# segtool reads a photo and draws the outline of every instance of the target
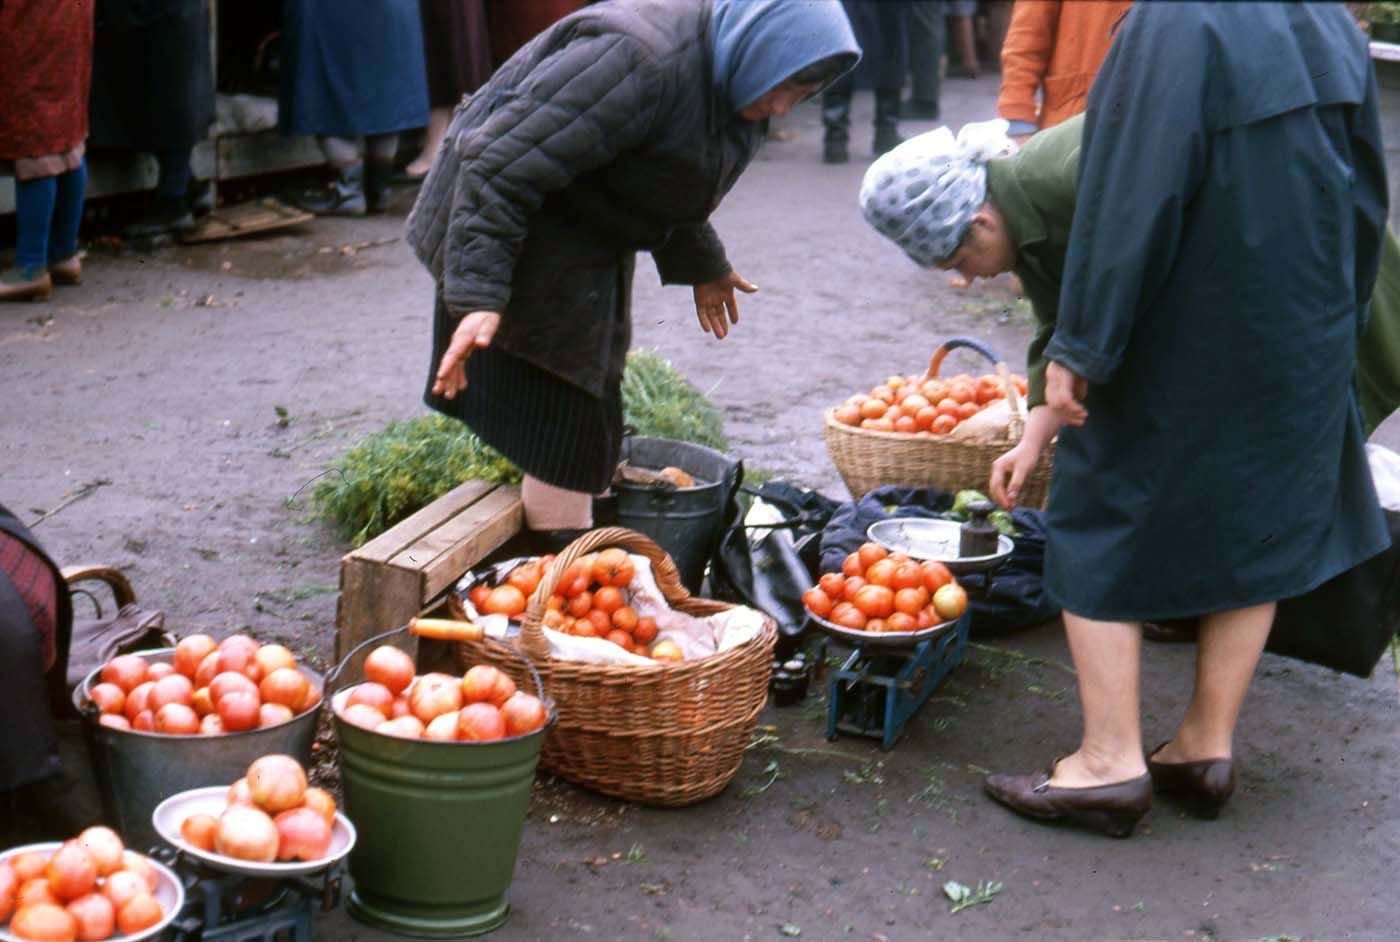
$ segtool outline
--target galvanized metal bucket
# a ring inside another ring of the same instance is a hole
[[[678,467],[697,479],[697,486],[683,489],[621,482],[612,485],[617,501],[618,525],[643,533],[667,551],[676,565],[684,585],[693,593],[700,592],[705,570],[723,531],[729,495],[738,482],[740,463],[706,446],[676,440],[640,437],[627,439],[624,449],[625,459],[634,466],[652,469]]]
[[[160,840],[151,820],[156,806],[172,795],[195,788],[229,784],[242,777],[253,760],[271,753],[286,754],[309,766],[319,710],[311,709],[278,726],[213,736],[191,735],[182,736],[120,730],[98,724],[98,712],[87,693],[99,681],[100,667],[89,674],[73,692],[73,702],[82,715],[107,821],[122,835],[129,846],[143,850],[158,846]],[[138,652],[150,658],[173,658],[174,647]],[[322,676],[303,664],[300,668],[321,688]]]
[[[330,681],[340,686],[329,699],[338,741],[345,811],[358,829],[358,841],[348,860],[354,887],[348,902],[348,913],[361,922],[404,935],[433,939],[457,939],[489,932],[503,925],[510,909],[506,894],[511,883],[542,742],[556,715],[531,667],[538,694],[549,708],[550,722],[534,733],[493,742],[463,743],[395,738],[341,721],[335,707],[348,696],[351,684],[339,685],[337,668]],[[349,654],[342,666],[362,648],[405,629],[398,629],[370,639]]]

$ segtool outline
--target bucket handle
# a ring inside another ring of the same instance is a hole
[[[431,618],[412,618],[407,624],[370,637],[353,647],[344,657],[326,676],[323,682],[323,702],[329,704],[333,683],[338,682],[344,669],[356,655],[370,645],[403,633],[422,637],[453,641],[478,640],[485,636],[482,627],[473,623]],[[512,652],[525,666],[534,684],[537,697],[547,704],[552,703],[546,697],[541,678],[530,659],[516,652]]]

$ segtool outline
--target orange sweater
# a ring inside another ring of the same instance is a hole
[[[1085,110],[1087,95],[1113,40],[1114,27],[1131,6],[1131,0],[1016,0],[1001,54],[1002,82],[997,108],[999,118],[1032,122],[1043,130]],[[1042,91],[1042,102],[1037,108],[1036,91]]]

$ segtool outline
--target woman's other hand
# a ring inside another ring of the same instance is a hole
[[[738,324],[739,312],[735,289],[748,293],[758,292],[758,288],[736,272],[732,271],[725,276],[714,281],[695,285],[693,290],[697,315],[702,329],[721,340],[726,336],[731,323]]]
[[[998,504],[1008,510],[1016,505],[1025,481],[1036,467],[1045,448],[1058,432],[1060,425],[1057,413],[1043,404],[1032,409],[1028,417],[1020,442],[993,462],[990,476],[989,493]]]
[[[454,331],[450,343],[441,360],[431,392],[451,401],[467,385],[465,363],[475,347],[489,347],[501,319],[500,313],[491,311],[477,311],[465,314]]]
[[[1048,366],[1046,376],[1046,405],[1057,413],[1060,423],[1075,426],[1082,426],[1087,419],[1088,413],[1082,402],[1087,395],[1087,381],[1056,361],[1051,361]]]

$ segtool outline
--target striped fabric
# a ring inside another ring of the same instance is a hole
[[[602,400],[538,367],[496,348],[475,351],[467,361],[468,388],[450,403],[443,403],[446,413],[466,423],[479,436],[528,474],[556,487],[596,494],[610,486],[620,454],[623,429],[620,378],[610,382]]]
[[[0,530],[0,570],[8,576],[26,605],[32,622],[39,634],[45,672],[53,668],[56,658],[56,637],[57,597],[53,574],[41,557],[35,553],[22,541]]]

